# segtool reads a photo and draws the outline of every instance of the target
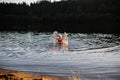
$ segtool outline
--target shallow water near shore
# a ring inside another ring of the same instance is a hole
[[[52,33],[36,33],[30,32],[26,33],[10,32],[0,32],[0,68],[10,70],[20,71],[24,71],[29,73],[43,75],[58,76],[63,77],[67,77],[71,76],[71,73],[74,73],[82,79],[87,80],[119,80],[120,78],[120,37],[118,34],[117,36],[112,34],[92,34],[72,33],[68,33],[69,43],[68,47],[67,48],[62,46],[53,46],[52,43],[53,39],[52,38]]]

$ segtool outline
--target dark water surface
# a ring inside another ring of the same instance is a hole
[[[28,33],[8,32],[0,32],[0,68],[9,70],[22,71],[23,71],[35,74],[46,75],[57,76],[66,77],[70,76],[73,72],[77,74],[81,79],[88,80],[99,80],[97,79],[104,80],[120,80],[120,36],[118,36],[111,34],[90,34],[72,33],[68,33],[69,43],[69,45],[67,49],[63,47],[58,47],[60,46],[53,47],[52,44],[53,39],[52,38],[52,33],[34,33],[30,32]]]

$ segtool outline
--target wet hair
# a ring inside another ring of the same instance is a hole
[[[60,37],[62,37],[62,35],[60,34],[57,35]]]

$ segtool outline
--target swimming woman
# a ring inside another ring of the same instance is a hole
[[[56,44],[64,46],[68,46],[68,39],[67,34],[68,33],[64,32],[64,36],[62,36],[59,32],[59,35],[57,31],[54,31],[53,33],[54,39],[53,44],[56,45]]]

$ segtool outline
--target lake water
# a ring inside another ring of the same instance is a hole
[[[120,80],[120,38],[119,34],[118,36],[111,34],[90,34],[72,33],[68,33],[69,43],[68,47],[66,48],[58,46],[54,47],[52,44],[52,33],[36,33],[30,32],[26,33],[10,32],[0,32],[0,68],[10,70],[20,71],[24,71],[29,73],[43,75],[47,75],[64,77],[68,77],[73,73],[79,77],[83,80]]]

